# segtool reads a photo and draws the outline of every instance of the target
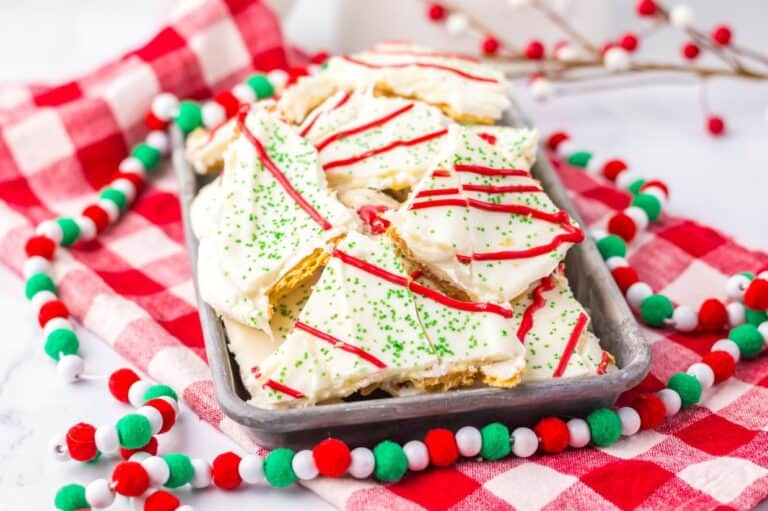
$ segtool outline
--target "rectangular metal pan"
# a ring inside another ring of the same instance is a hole
[[[265,410],[247,404],[249,396],[242,384],[236,362],[227,347],[226,332],[215,311],[198,297],[198,305],[216,396],[224,412],[233,420],[247,427],[259,444],[268,448],[281,447],[303,448],[329,436],[342,439],[354,446],[372,444],[383,439],[406,440],[418,438],[428,429],[436,426],[456,428],[466,425],[480,426],[497,420],[509,425],[528,425],[545,415],[580,416],[597,407],[610,406],[619,395],[641,381],[650,368],[650,352],[636,322],[592,241],[588,240],[570,249],[566,259],[567,276],[577,298],[590,311],[593,328],[603,347],[615,356],[619,370],[606,375],[574,379],[565,379],[521,385],[513,389],[481,388],[411,396],[371,399],[287,410]],[[173,160],[179,183],[179,191],[187,243],[192,266],[196,271],[197,242],[191,230],[189,209],[196,192],[210,177],[196,175],[185,159],[182,136],[177,131],[174,135]],[[555,172],[544,155],[540,153],[532,172],[556,204],[568,211],[580,224],[584,225]],[[506,114],[502,124],[517,126],[530,125],[514,104]]]

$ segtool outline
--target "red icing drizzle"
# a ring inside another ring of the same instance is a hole
[[[383,153],[402,146],[412,146],[427,142],[433,139],[444,136],[448,130],[443,129],[438,131],[431,133],[409,140],[398,140],[381,147],[372,149],[361,154],[344,159],[329,162],[324,165],[325,170],[350,165],[366,159],[369,157]]]
[[[451,175],[449,171],[447,170],[437,170],[433,171],[432,176],[434,178],[443,178],[450,177]]]
[[[543,192],[543,189],[535,185],[487,185],[467,184],[462,186],[463,191],[481,192],[488,193],[521,193],[530,192],[534,193]]]
[[[581,312],[578,318],[575,326],[569,338],[568,342],[562,355],[558,365],[553,374],[553,377],[558,377],[562,376],[573,353],[580,337],[588,322],[588,316],[583,312]]]
[[[501,169],[479,165],[465,164],[455,164],[454,169],[458,172],[464,172],[489,176],[509,176],[530,177],[530,173],[528,171],[521,169],[509,169],[505,168]]]
[[[376,64],[368,62],[346,55],[341,55],[341,58],[354,64],[373,69],[397,68],[416,67],[434,69],[449,72],[470,80],[474,81],[490,83],[498,83],[497,79],[470,74],[460,69],[440,64],[420,62],[411,62],[384,64]]]
[[[370,232],[375,235],[384,233],[390,225],[390,222],[379,215],[390,208],[383,205],[364,205],[357,210],[358,215],[366,225],[368,225]]]
[[[610,361],[610,357],[607,351],[602,352],[601,360],[597,368],[596,373],[598,375],[602,375],[606,373],[608,365]]]
[[[300,132],[300,136],[305,137],[309,132],[312,128],[316,122],[322,115],[325,111],[319,111],[305,128]],[[347,92],[340,100],[331,110],[335,110],[339,108],[345,104],[349,99],[352,93]]]
[[[287,178],[271,159],[261,143],[246,126],[245,119],[248,113],[247,111],[241,111],[238,115],[238,125],[241,131],[249,142],[254,146],[264,167],[269,171],[282,187],[285,191],[322,229],[327,230],[331,229],[332,225],[310,204],[303,197],[292,185]]]
[[[331,344],[335,347],[353,354],[369,362],[373,365],[379,368],[387,368],[386,364],[376,357],[358,347],[345,342],[331,335],[314,328],[300,321],[296,321],[295,328],[302,330],[314,336]]]
[[[340,131],[329,136],[320,143],[316,145],[317,150],[321,151],[330,144],[336,141],[352,135],[364,132],[378,126],[380,126],[413,109],[415,104],[411,103],[403,107],[382,117],[365,124],[352,128]]]
[[[458,194],[460,189],[454,188],[447,188],[445,189],[439,189],[423,190],[419,192],[415,195],[416,198],[425,197],[437,196]]]
[[[487,142],[492,145],[495,145],[497,139],[493,134],[485,132],[478,133],[479,137]]]
[[[554,282],[551,276],[548,276],[540,279],[539,283],[534,289],[532,293],[533,297],[533,302],[525,309],[521,322],[517,331],[517,336],[521,343],[525,343],[525,338],[534,324],[534,313],[544,306],[544,302],[543,293],[554,288]]]
[[[299,391],[276,381],[269,379],[263,385],[263,387],[268,387],[272,389],[287,395],[296,399],[301,399],[305,397],[305,395]]]
[[[338,258],[344,263],[376,276],[391,283],[405,287],[408,285],[408,280],[404,277],[397,275],[363,260],[348,254],[338,249],[334,249],[333,256]]]

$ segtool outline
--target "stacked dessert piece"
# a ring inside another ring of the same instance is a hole
[[[484,385],[510,388],[522,382],[600,374],[614,369],[612,358],[589,329],[589,317],[569,289],[561,263],[569,247],[583,239],[583,233],[566,212],[554,205],[529,172],[536,149],[536,132],[493,125],[508,105],[507,86],[501,73],[472,59],[404,44],[387,44],[357,55],[331,58],[325,70],[286,89],[276,101],[257,103],[211,133],[194,133],[188,141],[188,158],[200,172],[224,169],[196,198],[191,214],[199,244],[198,273],[199,294],[220,314],[254,405],[270,408],[306,406],[382,389],[394,395]]]

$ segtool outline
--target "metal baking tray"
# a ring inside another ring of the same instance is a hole
[[[512,389],[479,388],[401,397],[384,397],[285,410],[265,410],[247,404],[249,395],[242,383],[236,361],[228,350],[225,328],[213,309],[197,297],[200,318],[216,396],[223,410],[230,418],[246,427],[257,443],[268,448],[282,447],[305,448],[328,436],[343,439],[353,446],[373,444],[383,439],[406,440],[417,438],[431,427],[458,428],[465,425],[481,426],[497,420],[509,425],[529,425],[545,415],[580,416],[597,407],[610,406],[621,393],[631,388],[643,379],[650,367],[650,352],[636,322],[592,241],[588,239],[569,250],[566,260],[566,273],[576,297],[591,314],[593,328],[603,347],[614,355],[619,370],[606,375],[574,379],[564,379],[525,384]],[[191,202],[199,188],[212,178],[195,174],[185,159],[182,135],[177,130],[173,138],[173,160],[179,183],[179,194],[187,243],[192,266],[196,269],[197,241],[192,233],[189,212]],[[580,224],[584,225],[548,159],[540,152],[532,172],[555,203],[569,212]],[[505,114],[501,124],[516,126],[531,125],[514,103]]]

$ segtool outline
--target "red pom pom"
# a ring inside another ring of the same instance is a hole
[[[144,467],[139,463],[131,461],[125,461],[116,465],[112,474],[112,478],[115,492],[126,497],[139,497],[148,489],[150,482],[149,475]]]
[[[145,119],[145,124],[149,130],[166,130],[169,124],[169,121],[164,121],[155,116],[151,110],[147,112]]]
[[[728,323],[728,313],[725,305],[721,301],[711,298],[704,301],[701,305],[698,314],[698,323],[701,330],[706,331],[719,331],[726,327]]]
[[[310,58],[310,62],[314,64],[320,65],[324,63],[329,57],[329,52],[319,51],[311,56]]]
[[[659,180],[654,179],[646,181],[640,188],[640,192],[648,190],[652,188],[657,188],[661,190],[668,199],[669,195],[669,190],[666,184]]]
[[[240,106],[240,102],[234,95],[230,90],[220,91],[214,98],[214,101],[224,108],[226,117],[228,118],[232,117],[238,113]]]
[[[342,441],[337,439],[329,438],[317,444],[312,451],[314,460],[320,474],[329,477],[340,477],[346,472],[351,462],[351,457],[349,447]]]
[[[78,423],[70,428],[66,435],[66,442],[69,454],[72,459],[77,461],[86,462],[95,458],[98,452],[94,439],[95,431],[95,427],[86,423]]]
[[[527,43],[524,52],[526,57],[530,60],[541,60],[544,56],[545,51],[544,46],[540,41],[536,40],[532,40]]]
[[[564,132],[556,132],[549,136],[547,141],[547,145],[550,150],[556,151],[559,145],[564,141],[569,139],[569,135]]]
[[[563,451],[568,447],[569,439],[569,431],[565,422],[558,418],[554,417],[549,417],[541,420],[535,425],[534,430],[539,438],[539,445],[542,451],[549,453],[559,453]]]
[[[152,436],[147,444],[143,447],[136,449],[130,449],[120,448],[120,457],[125,460],[129,460],[132,455],[138,452],[145,452],[153,456],[157,455],[158,451],[158,442],[156,437]]]
[[[622,211],[613,215],[609,220],[607,228],[609,233],[614,234],[629,242],[635,237],[637,231],[637,227],[633,219]]]
[[[631,33],[627,33],[621,36],[619,41],[619,45],[628,52],[632,53],[637,50],[639,43],[639,39],[635,34]]]
[[[132,183],[137,193],[138,194],[142,189],[144,185],[144,180],[141,174],[133,172],[119,172],[114,175],[113,181],[119,179],[124,179]]]
[[[450,430],[444,429],[432,429],[425,434],[424,442],[428,451],[431,463],[436,466],[441,467],[449,466],[455,463],[459,455],[454,435]]]
[[[166,399],[160,398],[155,398],[143,403],[147,406],[151,406],[157,410],[161,415],[163,420],[161,429],[157,433],[162,434],[170,430],[175,423],[176,417],[176,411],[173,405],[169,403]]]
[[[628,288],[639,280],[638,274],[634,269],[628,266],[614,268],[611,272],[612,276],[623,294],[625,294]]]
[[[718,25],[712,30],[711,34],[711,38],[714,43],[718,45],[724,46],[730,44],[732,36],[731,28],[726,25]]]
[[[65,304],[59,300],[51,300],[43,305],[40,309],[38,316],[38,320],[41,327],[44,327],[47,322],[51,319],[59,317],[60,318],[66,318],[69,316],[69,312]]]
[[[219,455],[213,460],[212,467],[212,479],[214,484],[221,489],[230,490],[238,487],[242,481],[238,469],[241,457],[232,452],[226,452]]]
[[[666,415],[666,409],[661,399],[654,394],[647,394],[640,397],[634,402],[632,406],[638,413],[641,419],[641,429],[652,429],[658,426],[664,419]]]
[[[620,173],[628,168],[625,162],[619,159],[613,159],[608,161],[603,165],[602,172],[603,176],[610,181],[614,181]]]
[[[141,378],[132,370],[128,368],[122,368],[113,372],[110,376],[108,382],[108,387],[111,394],[119,401],[125,403],[129,403],[128,393],[131,386]]]
[[[499,40],[494,37],[489,35],[490,36],[486,36],[482,42],[482,52],[487,55],[493,55],[497,53],[500,47]]]
[[[712,115],[707,120],[707,128],[710,134],[715,136],[719,136],[723,134],[725,130],[725,121],[721,117]]]
[[[174,511],[181,506],[180,500],[172,494],[164,490],[157,490],[148,497],[146,499],[144,503],[143,511]]]
[[[760,278],[754,278],[747,288],[744,295],[744,305],[749,308],[760,311],[768,309],[768,280]]]
[[[657,6],[653,0],[639,0],[636,5],[636,11],[639,16],[647,17],[656,15],[657,10]]]
[[[715,351],[706,354],[702,359],[702,362],[710,367],[713,371],[715,378],[715,383],[720,383],[730,378],[734,374],[736,363],[732,356],[728,353],[723,351]]]
[[[291,85],[297,82],[300,78],[309,74],[306,68],[298,67],[292,67],[287,70],[288,74],[288,79],[286,85]]]
[[[39,256],[52,261],[56,247],[56,243],[48,237],[40,235],[36,235],[28,239],[25,245],[25,252],[28,257]]]
[[[428,4],[427,14],[428,18],[432,21],[439,21],[444,19],[446,15],[446,9],[441,5],[436,3]]]
[[[87,207],[83,210],[82,215],[89,218],[93,221],[97,228],[97,232],[103,231],[109,224],[109,217],[105,210],[101,206],[97,205],[92,205]]]
[[[699,46],[692,42],[687,42],[682,46],[681,52],[684,58],[688,60],[694,60],[699,56],[700,52]]]

